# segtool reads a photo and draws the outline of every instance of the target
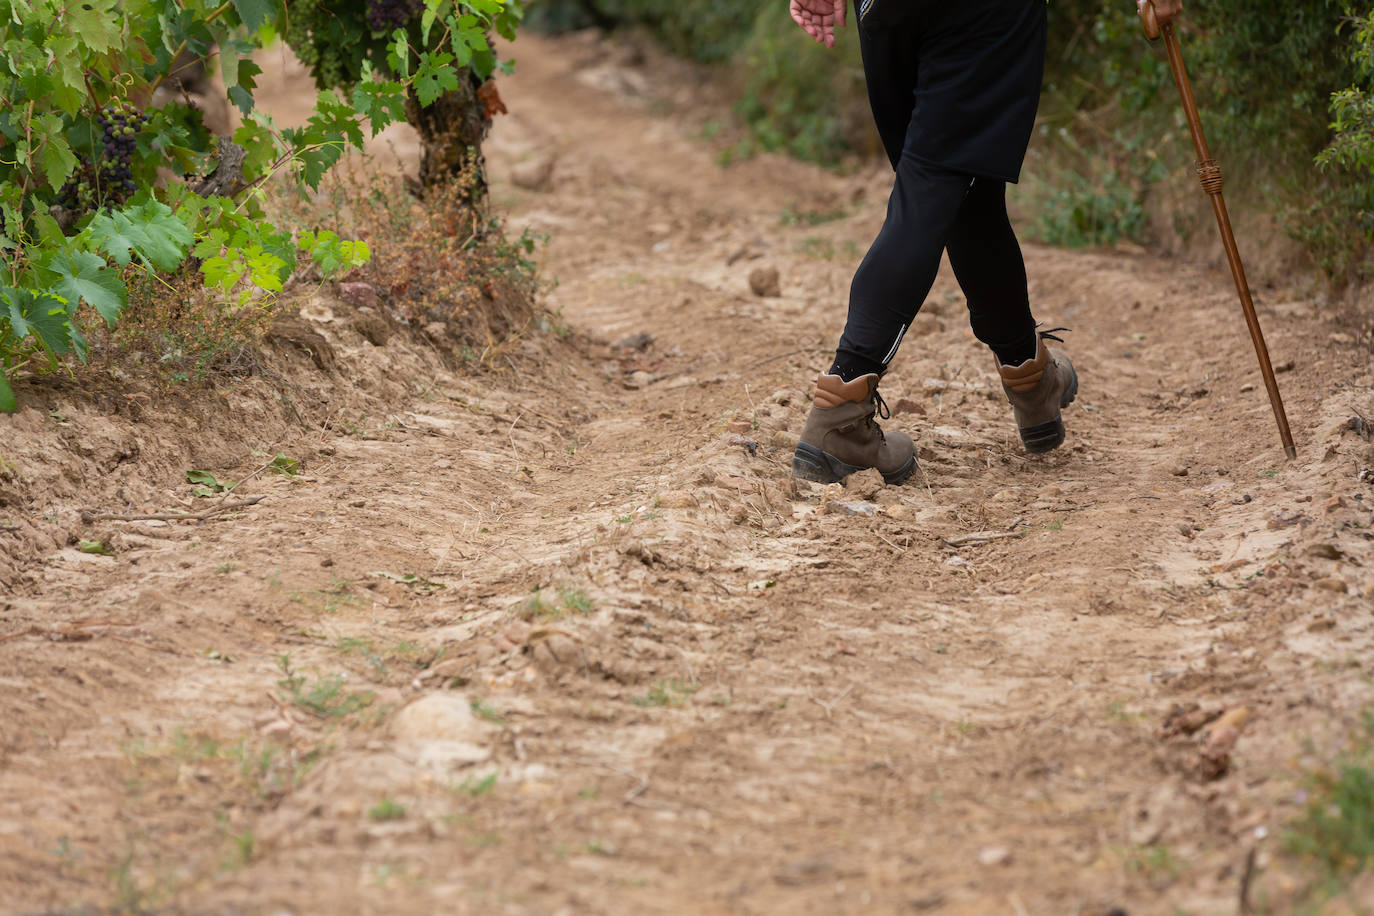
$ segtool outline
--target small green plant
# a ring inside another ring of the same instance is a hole
[[[697,685],[687,684],[675,680],[671,681],[661,681],[651,687],[647,694],[641,697],[632,698],[634,705],[644,707],[673,707],[685,705],[687,699],[700,689]]]
[[[78,542],[78,548],[80,552],[89,554],[106,555],[110,555],[113,553],[104,542],[97,540],[82,540]]]
[[[815,210],[797,210],[794,203],[782,211],[780,218],[780,223],[785,226],[815,226],[842,219],[847,215],[846,211],[839,209],[821,211]]]
[[[470,776],[457,786],[456,790],[473,797],[479,797],[490,793],[496,787],[498,775],[494,772],[480,779]]]
[[[480,699],[473,699],[470,704],[471,710],[477,717],[489,722],[500,724],[504,722],[504,719],[494,707]]]
[[[833,242],[828,239],[815,236],[807,236],[794,245],[794,251],[808,258],[830,261],[834,260],[836,256],[836,250]]]
[[[370,692],[358,693],[343,690],[347,679],[342,675],[327,675],[310,680],[294,668],[288,654],[284,653],[278,657],[278,666],[284,676],[278,680],[278,685],[286,691],[290,703],[322,719],[342,718],[362,710],[371,704],[373,696]]]
[[[557,600],[550,600],[543,587],[537,587],[530,596],[516,608],[517,616],[526,621],[546,621],[559,619],[570,613],[581,614],[591,613],[595,607],[593,599],[583,590],[570,587],[560,587],[556,589]]]
[[[193,495],[199,497],[210,497],[224,492],[230,489],[234,484],[220,481],[209,471],[192,469],[186,472],[186,481],[194,485]]]
[[[406,810],[403,805],[388,797],[384,797],[375,805],[369,809],[368,814],[369,819],[380,822],[399,820],[405,817]]]
[[[1178,876],[1183,868],[1167,845],[1156,843],[1134,847],[1127,856],[1127,867],[1140,874],[1151,884],[1166,884]]]
[[[1307,801],[1302,814],[1290,827],[1285,839],[1288,851],[1316,865],[1330,889],[1334,890],[1341,881],[1374,865],[1374,706],[1365,711],[1357,738],[1331,764],[1311,770],[1305,778]]]
[[[300,464],[298,459],[292,458],[278,451],[267,468],[270,472],[289,477],[299,476],[300,471]]]
[[[585,614],[590,613],[594,610],[594,602],[584,590],[563,587],[558,589],[560,607],[564,610]]]

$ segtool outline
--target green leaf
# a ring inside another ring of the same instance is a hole
[[[256,32],[262,26],[275,20],[278,14],[279,6],[272,0],[232,0],[234,8],[243,24],[251,31]]]
[[[7,379],[0,375],[0,412],[7,413],[13,413],[17,408],[17,399]]]
[[[44,291],[37,292],[22,288],[0,287],[0,300],[4,300],[8,308],[10,324],[16,336],[21,340],[32,335],[52,357],[72,351],[74,333],[66,303]]]
[[[205,282],[207,286],[215,287],[227,293],[235,287],[242,277],[245,271],[244,265],[238,261],[221,256],[216,256],[203,260],[201,267],[201,271],[205,278]]]
[[[39,149],[38,164],[49,184],[55,191],[60,188],[77,165],[77,158],[72,152],[64,133],[61,119],[50,112],[30,121],[34,137],[43,141]]]
[[[371,127],[371,133],[374,137],[388,125],[405,119],[405,89],[402,84],[392,81],[377,82],[364,80],[355,85],[352,96],[353,106],[357,113],[368,119]]]
[[[84,3],[67,4],[66,11],[71,23],[71,30],[89,50],[104,54],[120,42],[120,23],[122,11],[117,13],[111,0],[85,0]]]
[[[89,228],[92,239],[122,267],[131,262],[131,251],[147,264],[157,270],[170,271],[179,266],[193,240],[191,231],[171,213],[170,208],[155,199],[142,204],[128,207],[110,214],[99,214],[92,219]]]
[[[53,288],[56,293],[68,300],[69,312],[74,310],[78,302],[83,299],[97,311],[111,328],[127,302],[127,291],[120,275],[108,267],[104,259],[91,252],[77,251],[72,253],[62,252],[50,261],[47,268],[58,274],[60,278]]]
[[[446,91],[457,90],[459,83],[456,68],[452,66],[454,55],[446,53],[431,54],[425,51],[420,57],[413,85],[418,100],[422,107],[427,107]]]

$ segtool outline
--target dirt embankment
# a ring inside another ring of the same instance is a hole
[[[102,483],[53,498],[49,511],[77,538],[107,537],[110,557],[31,539],[0,610],[0,912],[340,912],[665,912],[1232,913],[1239,895],[1286,913],[1309,880],[1275,841],[1299,808],[1300,768],[1347,742],[1370,692],[1371,360],[1308,299],[1276,286],[1257,293],[1302,455],[1285,463],[1226,277],[1131,253],[1026,250],[1038,316],[1064,326],[1084,383],[1064,450],[1038,459],[1022,454],[988,359],[969,337],[957,285],[943,274],[883,388],[920,447],[921,473],[901,489],[858,478],[847,489],[800,486],[789,477],[790,446],[840,324],[849,272],[882,218],[883,174],[843,178],[766,157],[721,170],[690,126],[705,119],[686,83],[607,55],[584,38],[522,41],[491,150],[497,201],[513,222],[552,237],[541,258],[554,317],[502,376],[454,376],[415,342],[367,343],[335,309],[307,316],[369,393],[328,417],[323,392],[304,433],[272,398],[241,391],[175,446],[192,415],[149,403],[135,423],[72,391],[5,423],[32,444],[8,459],[26,488],[2,520],[29,526],[48,480],[79,467],[61,436],[109,428],[97,455],[139,507],[193,503],[182,475],[193,465],[239,480],[280,449],[308,459],[300,476],[260,474],[241,489],[262,502],[197,526],[152,521],[80,528],[78,508],[120,493]],[[756,296],[748,279],[756,269],[778,269],[778,296]]]

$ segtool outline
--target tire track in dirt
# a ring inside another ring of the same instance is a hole
[[[135,676],[146,647],[46,644],[23,661],[25,689],[62,695],[62,736],[36,741],[46,700],[30,697],[2,779],[7,849],[26,870],[0,874],[24,910],[138,894],[143,903],[188,912],[1106,912],[1231,912],[1246,849],[1294,808],[1284,773],[1302,735],[1336,734],[1367,699],[1342,661],[1368,650],[1368,513],[1354,475],[1371,450],[1339,425],[1358,410],[1370,416],[1368,360],[1330,337],[1303,296],[1261,291],[1276,360],[1298,365],[1283,381],[1304,457],[1297,468],[1282,464],[1224,276],[1121,253],[1026,252],[1038,311],[1075,329],[1068,346],[1085,380],[1064,451],[1036,459],[1021,454],[989,361],[967,334],[957,286],[943,273],[884,388],[920,447],[919,484],[833,492],[790,481],[788,433],[800,429],[809,385],[839,327],[849,270],[881,218],[882,173],[843,178],[767,157],[722,170],[692,133],[691,75],[666,63],[627,68],[586,38],[520,40],[518,74],[502,86],[511,111],[490,144],[497,203],[551,240],[541,257],[559,321],[591,336],[532,340],[515,356],[521,375],[457,380],[442,374],[376,438],[328,437],[307,482],[272,482],[272,507],[147,553],[135,568],[113,561],[63,582],[72,603],[133,611],[162,653]],[[1251,706],[1257,717],[1227,778],[1204,785],[1187,772],[1194,750],[1165,747],[1153,731],[1174,702]],[[438,761],[407,748],[394,709],[436,694],[477,703],[478,717]],[[274,709],[294,675],[307,690],[338,670],[373,694],[365,712],[323,719]],[[556,154],[551,188],[521,191],[505,180],[515,162]],[[759,264],[781,269],[782,296],[754,297],[746,277]],[[955,550],[940,540],[988,530],[1020,535]],[[26,606],[33,619],[64,619],[52,588]],[[1300,559],[1315,540],[1338,542],[1346,562]],[[248,749],[237,758],[195,752],[201,736]],[[108,657],[107,679],[62,688],[68,671],[85,676]],[[374,577],[380,571],[443,582],[435,591]],[[91,860],[53,863],[62,835]],[[642,331],[654,338],[644,351],[604,343]],[[404,817],[375,816],[383,798],[405,806]],[[58,803],[88,811],[78,830]],[[236,658],[231,665],[205,660],[206,646]],[[1308,586],[1323,572],[1348,591]],[[128,855],[122,886],[107,876]]]

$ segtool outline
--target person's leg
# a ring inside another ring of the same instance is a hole
[[[1020,247],[1010,224],[1005,205],[1006,183],[994,179],[978,178],[973,182],[946,241],[948,255],[955,275],[966,296],[971,327],[976,338],[993,350],[1001,364],[1017,365],[1036,356],[1036,325],[1029,305],[1026,273]]]
[[[866,374],[882,374],[895,354],[902,339],[933,284],[951,228],[955,224],[972,180],[969,176],[927,165],[907,155],[900,159],[884,225],[860,265],[851,284],[848,319],[830,372],[848,381]]]
[[[993,350],[1005,391],[1011,403],[1021,439],[1029,452],[1044,452],[1060,446],[1066,437],[1061,411],[1074,400],[1078,387],[1077,373],[1067,355],[1046,346],[1029,308],[1025,267],[1020,249],[1006,214],[1004,182],[979,178],[974,182],[947,239],[947,248],[952,267],[967,299],[971,326],[976,337]]]
[[[917,82],[917,46],[915,33],[909,28],[893,28],[869,32],[860,26],[858,33],[870,106],[883,147],[894,170],[898,167],[914,107]]]

